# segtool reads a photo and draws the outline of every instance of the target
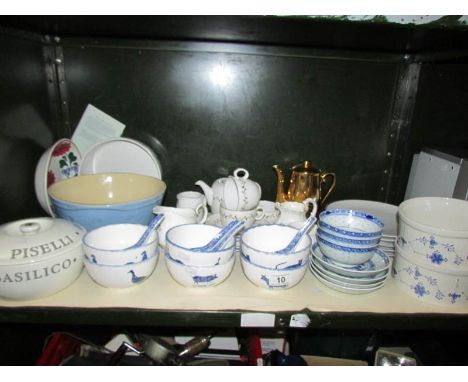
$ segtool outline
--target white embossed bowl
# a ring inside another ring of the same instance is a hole
[[[399,208],[398,244],[405,252],[410,254],[431,269],[438,270],[460,270],[468,274],[468,202],[457,199],[437,197],[422,197],[407,200],[400,204]]]

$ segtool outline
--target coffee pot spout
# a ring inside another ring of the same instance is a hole
[[[277,177],[277,189],[276,202],[283,202],[287,200],[287,195],[285,191],[285,181],[284,174],[283,170],[278,166],[280,165],[274,165],[273,168],[275,170]]]

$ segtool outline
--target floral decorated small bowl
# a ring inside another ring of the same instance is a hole
[[[68,138],[64,138],[57,141],[43,153],[35,169],[35,190],[36,196],[41,206],[50,216],[55,217],[51,202],[47,191],[50,186],[59,181],[67,179],[78,175],[82,158],[78,149],[74,143]]]

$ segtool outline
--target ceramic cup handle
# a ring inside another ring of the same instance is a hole
[[[235,178],[248,179],[249,177],[249,173],[246,169],[242,168],[236,168],[238,169],[234,170],[233,174]],[[238,174],[243,172],[244,174],[243,176],[239,176]]]
[[[203,224],[205,223],[208,215],[208,211],[207,207],[204,203],[200,203],[195,209],[195,211],[198,218],[200,215],[200,211],[202,210],[201,218],[199,218],[197,219],[198,223]]]
[[[261,207],[257,207],[256,210],[255,220],[257,221],[263,219],[263,218],[265,215],[264,209]]]
[[[315,200],[311,198],[308,198],[303,201],[303,204],[309,208],[310,203],[313,207],[311,213],[310,211],[310,216],[316,216],[317,211],[318,207],[316,202]]]

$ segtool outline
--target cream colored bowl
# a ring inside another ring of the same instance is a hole
[[[58,216],[81,225],[89,231],[105,225],[126,223],[147,225],[153,216],[152,208],[161,204],[166,188],[166,183],[157,178],[143,175],[126,173],[102,173],[100,174],[82,175],[59,182],[51,186],[48,191],[54,211]]]

